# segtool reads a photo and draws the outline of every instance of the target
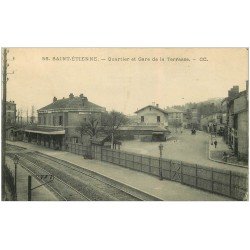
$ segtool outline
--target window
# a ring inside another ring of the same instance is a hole
[[[46,125],[46,117],[44,117],[44,125]]]
[[[141,122],[144,122],[144,116],[141,116]]]
[[[157,122],[160,122],[160,116],[157,116]]]
[[[41,117],[39,115],[38,120],[38,124],[41,124]]]
[[[59,116],[59,126],[62,126],[63,124],[63,116]]]
[[[78,143],[78,137],[72,137],[72,143]]]
[[[56,126],[56,116],[53,116],[53,126]]]

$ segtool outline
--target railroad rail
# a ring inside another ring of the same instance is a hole
[[[159,200],[159,199],[146,193],[116,181],[106,177],[102,175],[87,169],[78,166],[72,163],[46,155],[39,152],[35,152],[35,154],[54,162],[59,163],[59,164],[71,169],[73,171],[77,173],[80,173],[91,178],[109,186],[119,190],[128,194],[134,197],[139,200],[151,200],[149,201],[155,200]]]
[[[39,152],[27,152],[23,153],[19,153],[15,153],[24,161],[25,161],[29,168],[35,168],[45,172],[48,174],[54,175],[56,179],[65,185],[68,185],[69,189],[75,190],[78,194],[83,196],[84,200],[105,201],[113,200],[114,201],[141,201],[145,200],[150,201],[156,201],[160,199],[128,186],[106,177],[102,175],[87,169],[78,166],[69,162],[46,155]],[[60,188],[56,185],[52,187],[60,193]],[[66,199],[69,200],[73,200],[71,196],[68,195]]]
[[[68,201],[89,201],[88,197],[85,196],[73,187],[68,184],[58,177],[54,175],[54,180],[48,184],[46,184],[46,187],[54,193],[59,199],[59,200]],[[23,156],[26,154],[10,153],[5,154],[12,159],[14,158],[14,155],[18,155],[19,159],[20,159],[19,164],[20,165],[34,177],[40,182],[44,183],[43,182],[39,177],[39,175],[52,175],[49,171],[44,169],[30,161]]]

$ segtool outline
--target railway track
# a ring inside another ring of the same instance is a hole
[[[59,200],[64,201],[89,201],[88,197],[85,196],[77,190],[58,177],[54,176],[54,180],[46,185],[50,191],[51,191],[57,196]],[[49,171],[42,168],[26,159],[24,156],[26,154],[11,153],[7,153],[7,156],[11,158],[12,160],[14,157],[14,155],[18,155],[19,159],[20,159],[19,164],[41,183],[45,182],[38,177],[41,175],[52,175]]]
[[[36,155],[40,157],[44,160],[45,159],[57,163],[66,167],[68,172],[70,168],[70,170],[78,174],[80,173],[80,174],[91,178],[92,182],[94,179],[95,181],[103,183],[107,187],[111,187],[115,189],[116,189],[116,195],[118,194],[117,189],[121,192],[125,193],[130,196],[135,198],[135,200],[146,200],[150,201],[155,200],[159,200],[159,199],[134,188],[130,187],[126,185],[116,181],[97,173],[87,169],[80,167],[76,165],[63,160],[58,159],[41,153],[36,151]],[[118,197],[117,201],[118,200],[121,200],[122,197]]]
[[[25,154],[17,153],[22,160],[27,164],[29,168],[35,168],[40,171],[44,171],[48,174],[52,174],[56,177],[57,183],[55,183],[53,188],[60,193],[63,189],[58,187],[64,185],[67,190],[67,184],[69,189],[75,190],[78,194],[83,196],[82,199],[75,199],[75,196],[63,195],[66,196],[66,200],[78,200],[111,201],[139,201],[146,200],[150,201],[155,200],[153,201],[159,200],[157,198],[113,180],[89,170],[80,167],[71,163],[37,152],[26,152]],[[60,182],[60,185],[57,184]]]

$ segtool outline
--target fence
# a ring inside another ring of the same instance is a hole
[[[120,166],[150,174],[158,177],[160,172],[160,166],[162,169],[162,177],[167,180],[175,181],[180,183],[200,189],[214,193],[226,196],[239,200],[244,200],[248,198],[248,175],[227,170],[216,169],[195,164],[191,164],[179,161],[175,161],[166,159],[162,159],[155,157],[130,153],[124,151],[116,150],[95,145],[90,146],[81,144],[68,143],[66,149],[68,152],[93,158],[97,160],[103,161],[115,164]]]
[[[226,170],[221,170],[183,162],[164,159],[122,151],[105,148],[98,146],[92,146],[92,155],[95,159],[119,165],[131,169],[147,173],[152,175],[159,176],[160,166],[162,169],[162,175],[164,179],[171,180],[200,189],[214,193],[230,197],[239,200],[245,200],[248,194],[248,175]]]
[[[88,145],[72,143],[67,143],[66,147],[65,148],[66,151],[76,154],[85,156],[87,157],[91,155],[91,147]]]

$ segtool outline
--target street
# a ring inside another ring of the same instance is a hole
[[[190,130],[184,130],[182,134],[180,132],[172,134],[172,139],[166,142],[162,142],[163,146],[163,158],[181,161],[211,167],[235,171],[246,172],[246,170],[240,168],[235,166],[214,162],[208,159],[208,142],[211,136],[202,131],[197,131],[195,135],[191,135]],[[149,155],[159,157],[159,146],[160,142],[142,142],[139,140],[134,140],[130,141],[123,141],[122,143],[121,150],[132,152],[140,154]],[[218,143],[218,149],[220,146]]]

